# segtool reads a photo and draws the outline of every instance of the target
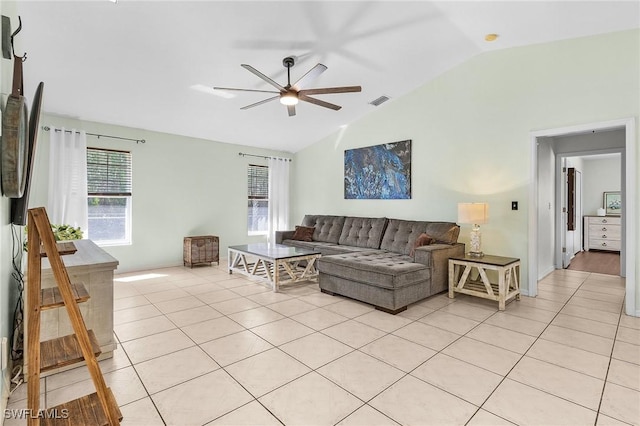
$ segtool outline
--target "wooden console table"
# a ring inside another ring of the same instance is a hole
[[[86,302],[79,306],[87,328],[93,329],[102,353],[98,359],[103,359],[112,357],[117,345],[113,332],[113,276],[119,262],[91,240],[84,239],[72,241],[77,249],[75,254],[65,256],[63,260],[71,281],[83,283],[90,297]],[[43,341],[75,333],[65,309],[51,309],[41,312],[41,328],[40,339]],[[57,286],[48,259],[44,258],[42,262],[42,270],[41,285],[43,289]],[[48,374],[59,372],[65,369],[51,370]]]
[[[520,271],[520,259],[514,258],[487,255],[480,257],[466,255],[462,257],[454,257],[449,259],[449,298],[454,298],[456,293],[461,293],[492,300],[498,301],[500,310],[504,310],[506,302],[514,297],[520,301],[519,277]],[[498,283],[491,282],[486,271],[497,271],[498,277]],[[477,273],[473,278],[474,268]]]

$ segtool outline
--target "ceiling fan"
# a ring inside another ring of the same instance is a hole
[[[351,86],[324,88],[308,89],[304,89],[308,84],[314,80],[328,68],[324,65],[319,63],[310,70],[292,85],[290,81],[290,71],[295,63],[294,57],[287,57],[283,59],[283,64],[287,69],[287,82],[286,86],[282,86],[270,78],[249,65],[243,63],[241,66],[256,75],[263,80],[278,89],[278,91],[216,87],[213,90],[240,91],[249,92],[272,93],[277,95],[243,107],[240,109],[244,110],[267,103],[279,98],[282,104],[287,106],[288,116],[296,116],[295,106],[299,101],[303,101],[338,111],[342,107],[310,96],[312,95],[357,92],[361,92],[361,86]]]

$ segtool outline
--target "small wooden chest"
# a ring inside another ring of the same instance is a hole
[[[184,238],[183,251],[183,265],[192,267],[199,264],[210,264],[213,262],[219,263],[219,238],[216,236],[207,235],[209,236],[190,236]]]

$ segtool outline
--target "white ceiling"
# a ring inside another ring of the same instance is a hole
[[[23,30],[16,39],[17,51],[25,50],[29,57],[24,64],[26,96],[30,99],[39,81],[45,81],[43,112],[89,120],[237,144],[296,152],[377,108],[367,103],[383,95],[397,98],[453,67],[484,51],[640,27],[640,9],[638,1],[469,2],[391,1],[165,1],[95,0],[91,1],[20,1],[17,8],[23,22]],[[281,59],[293,55],[299,59],[291,74],[294,82],[318,62],[329,67],[309,88],[351,85],[362,85],[362,92],[316,96],[344,107],[339,112],[301,102],[296,117],[288,117],[284,106],[275,101],[241,112],[240,107],[262,100],[270,95],[238,92],[233,98],[219,97],[210,87],[217,86],[273,90],[239,64],[249,64],[284,85],[287,77]],[[494,43],[484,42],[486,32],[501,35]]]

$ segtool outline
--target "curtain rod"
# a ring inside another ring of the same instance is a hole
[[[291,162],[293,160],[289,158],[283,158],[270,156],[266,156],[250,154],[239,152],[238,155],[243,157],[247,156],[260,158],[269,159],[275,159],[287,161]]]
[[[146,139],[136,139],[123,137],[92,133],[86,132],[86,135],[95,136],[98,138],[104,137],[105,138],[109,138],[123,140],[134,141],[137,143],[142,143],[142,144],[146,143]],[[47,131],[51,130],[49,126],[43,126],[43,130]],[[65,128],[65,133],[72,133],[72,131],[70,130],[66,130]],[[55,129],[56,133],[57,132],[61,131],[61,129]],[[81,133],[78,131],[76,131],[76,133]]]

